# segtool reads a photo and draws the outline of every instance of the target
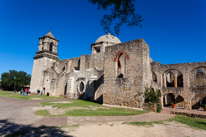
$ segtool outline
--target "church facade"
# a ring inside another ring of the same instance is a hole
[[[51,95],[54,96],[62,96],[66,95],[67,98],[73,99],[94,100],[103,102],[103,104],[115,105],[132,107],[143,108],[144,102],[144,91],[146,86],[151,86],[155,89],[164,89],[162,92],[162,105],[166,106],[173,102],[179,107],[182,107],[186,109],[200,109],[202,106],[198,103],[201,99],[206,105],[206,62],[186,63],[162,65],[160,62],[154,62],[150,56],[150,49],[148,44],[142,39],[138,39],[123,43],[116,37],[109,33],[98,38],[91,46],[91,55],[82,55],[79,57],[60,60],[57,53],[58,44],[59,40],[54,37],[50,31],[44,36],[39,38],[39,45],[34,60],[31,82],[31,88],[35,93],[37,89],[43,89]]]

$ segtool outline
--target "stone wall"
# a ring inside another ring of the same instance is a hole
[[[45,57],[40,57],[42,58],[37,58],[34,60],[32,73],[31,80],[31,85],[30,87],[32,92],[36,92],[39,87],[40,91],[43,87],[44,71],[49,68],[51,68],[52,65],[55,60],[56,59]]]
[[[148,75],[150,74],[149,69],[143,70],[145,67],[149,66],[150,61],[149,54],[149,48],[148,50],[149,46],[145,44],[143,39],[138,39],[140,40],[135,40],[111,46],[112,47],[106,47],[105,52],[104,74],[104,87],[103,102],[104,104],[117,105],[131,107],[136,107],[141,108],[143,104],[144,100],[143,96],[144,84],[148,84],[150,76]],[[121,77],[118,76],[119,61],[119,57],[123,54],[126,58],[126,66],[119,66],[127,68],[125,74]],[[148,72],[149,74],[145,74]]]
[[[78,95],[74,98],[76,99],[93,100],[94,98],[94,82],[96,78],[97,77],[93,76],[94,72],[94,69],[89,69],[85,70],[83,69],[79,71],[75,71],[74,74],[74,88],[73,88],[75,95]],[[80,89],[80,83],[83,83],[84,87],[82,91]]]
[[[104,84],[103,86],[104,82],[104,71],[102,70],[97,70],[95,67],[94,72],[94,76],[97,76],[95,81],[93,82],[95,82],[94,85],[94,100],[101,102],[103,102],[103,98],[104,88]]]
[[[149,103],[144,103],[143,108],[143,110],[147,111],[156,112],[157,112],[156,104],[155,103],[147,102]]]
[[[74,70],[72,69],[80,70],[80,64],[81,60],[80,62],[80,57],[76,57],[76,58],[65,59],[63,60],[59,60],[55,62],[54,67],[57,72],[57,73],[61,73],[63,71],[68,72]]]
[[[191,102],[194,97],[201,94],[206,94],[206,90],[204,90],[204,86],[206,88],[205,84],[204,83],[206,79],[205,80],[206,68],[206,62],[186,63],[174,64],[162,65],[161,63],[157,62],[152,62],[151,64],[151,68],[154,73],[156,74],[157,78],[157,83],[163,87],[165,87],[164,80],[164,73],[168,71],[174,72],[174,76],[176,71],[177,72],[176,76],[180,76],[181,73],[182,75],[183,87],[179,87],[178,81],[179,77],[177,77],[177,87],[166,87],[165,96],[166,99],[168,93],[173,93],[175,97],[175,99],[179,97],[177,96],[181,96],[184,100],[184,102],[181,102],[176,105],[181,106],[182,106],[186,109],[191,109],[194,104],[194,100]],[[197,100],[195,101],[197,101],[196,104],[201,99]],[[198,71],[199,73],[201,75],[198,75]]]

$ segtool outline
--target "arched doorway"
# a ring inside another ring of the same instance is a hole
[[[170,102],[171,104],[171,102],[175,103],[175,98],[173,94],[172,93],[168,93],[170,94],[167,94],[167,96],[163,98],[164,104],[164,106],[171,106]]]
[[[184,98],[183,97],[179,95],[175,100],[176,107],[179,107],[184,108]]]

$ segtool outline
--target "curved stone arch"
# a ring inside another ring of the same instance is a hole
[[[130,60],[130,58],[128,54],[128,53],[123,50],[120,50],[116,55],[115,59],[114,57],[115,67],[116,65],[115,70],[117,78],[123,78],[127,77],[127,60]]]
[[[174,68],[165,68],[159,73],[163,75],[166,71],[175,70],[179,71],[182,75],[184,74],[180,69]]]
[[[170,69],[166,68],[168,69],[164,70],[161,76],[162,78],[162,82],[164,87],[183,87],[183,73],[177,69],[173,68],[168,68]],[[168,74],[170,74],[169,76],[165,76]]]
[[[163,97],[163,100],[164,106],[170,106],[171,101],[172,102],[175,103],[176,94],[175,93],[171,93],[171,92],[167,94]]]
[[[84,93],[86,90],[86,84],[84,80],[80,80],[78,85],[77,88],[78,92],[80,95]],[[81,86],[81,84],[83,86],[83,90]]]
[[[194,71],[196,69],[201,68],[205,68],[206,70],[206,66],[200,65],[198,66],[193,67],[188,71],[190,72]]]
[[[168,94],[172,94],[176,99],[177,96],[178,95],[172,92],[170,92],[165,95],[167,96]]]
[[[114,59],[115,62],[117,62],[120,55],[123,54],[124,54],[127,60],[130,60],[130,58],[128,54],[128,53],[123,50],[119,50],[121,51],[117,51],[119,52],[117,53],[115,58]]]
[[[203,66],[201,65],[197,67],[193,67],[193,69],[191,69],[189,75],[190,83],[191,87],[196,87],[197,86],[196,81],[197,80],[196,77],[198,73],[199,69],[200,70],[204,73],[205,76],[206,74],[206,66]]]
[[[180,95],[178,95],[175,99],[175,101],[176,107],[180,107],[184,108],[184,98]]]

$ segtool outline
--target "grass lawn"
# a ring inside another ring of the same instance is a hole
[[[63,97],[55,97],[51,96],[41,95],[38,97],[36,95],[32,95],[32,93],[30,96],[20,95],[20,94],[18,91],[15,95],[13,91],[0,91],[0,96],[7,97],[15,98],[19,99],[28,100],[32,100],[32,98],[40,98],[40,100],[52,100],[56,98],[62,98],[63,100]]]
[[[206,120],[204,119],[195,118],[183,116],[176,115],[178,116],[176,116],[173,118],[166,120],[159,121],[149,122],[136,122],[124,123],[126,124],[130,124],[140,126],[153,126],[155,124],[165,124],[165,122],[170,122],[175,121],[180,123],[185,124],[193,128],[198,129],[206,130]]]
[[[42,106],[51,106],[54,108],[58,108],[54,111],[58,111],[58,109],[64,109],[66,110],[64,114],[56,115],[54,115],[50,114],[48,110],[39,110],[35,112],[36,115],[49,116],[121,116],[132,115],[136,115],[145,113],[147,112],[133,109],[117,108],[102,106],[101,104],[93,102],[80,100],[69,101],[72,103],[59,103],[45,102],[41,102]]]

